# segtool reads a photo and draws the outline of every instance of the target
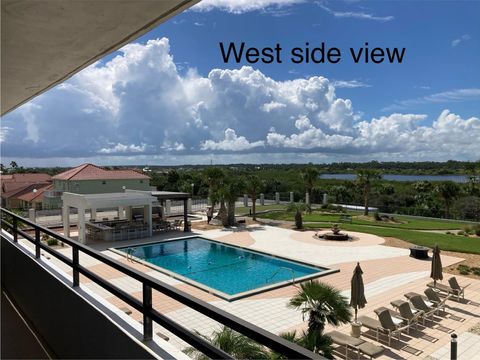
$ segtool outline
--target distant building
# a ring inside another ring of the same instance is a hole
[[[11,209],[25,209],[33,207],[37,209],[42,209],[43,191],[51,185],[51,176],[43,173],[16,173],[6,175],[2,174],[0,177],[1,185],[1,202],[2,206]]]
[[[53,184],[53,188],[44,192],[44,205],[48,208],[57,208],[61,207],[61,196],[64,191],[81,194],[93,194],[122,192],[126,189],[139,190],[150,190],[150,177],[135,170],[125,169],[127,170],[107,170],[92,164],[86,163],[52,177]]]

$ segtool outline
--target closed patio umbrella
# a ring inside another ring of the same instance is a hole
[[[433,250],[433,253],[431,267],[431,272],[430,276],[434,281],[434,286],[436,286],[436,281],[438,280],[442,280],[443,278],[442,270],[442,266],[440,254],[440,250],[438,246],[438,244],[436,244]]]
[[[354,322],[357,323],[357,313],[359,308],[364,308],[367,302],[365,298],[363,279],[362,276],[363,272],[361,268],[359,263],[357,263],[356,267],[355,267],[351,281],[351,289],[350,306],[354,307],[355,313],[355,318]]]

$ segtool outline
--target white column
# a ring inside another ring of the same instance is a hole
[[[152,204],[149,204],[144,206],[144,221],[146,221],[148,225],[149,233],[149,237],[153,236],[152,235]]]
[[[35,222],[36,219],[35,210],[34,208],[30,208],[28,213],[29,215],[29,220],[33,222]]]
[[[131,221],[132,219],[132,208],[131,206],[127,206],[126,208],[125,206],[125,216],[128,221]]]
[[[171,212],[171,200],[167,199],[165,202],[165,216],[169,216]]]
[[[120,206],[119,206],[117,211],[118,213],[118,217],[121,219],[125,217],[124,211],[124,207]]]
[[[275,203],[278,204],[280,203],[280,196],[279,192],[276,192],[275,195]]]
[[[310,205],[310,198],[308,192],[306,192],[305,195],[305,204]]]
[[[327,193],[324,193],[323,196],[323,205],[327,205],[328,203],[328,197]]]
[[[83,208],[78,208],[78,226],[77,224],[78,232],[78,241],[84,244],[86,243],[85,234],[85,209]]]
[[[263,206],[265,204],[265,200],[264,195],[262,192],[260,195],[260,205]]]
[[[90,219],[95,221],[96,219],[96,214],[97,216],[96,209],[97,208],[92,208],[91,211],[91,215]]]
[[[290,202],[293,203],[294,201],[294,192],[290,192]]]
[[[248,207],[248,195],[246,194],[245,193],[243,197],[244,206],[247,207]]]
[[[192,212],[192,199],[190,198],[188,198],[187,203],[187,212],[191,214]]]
[[[70,219],[69,214],[70,210],[69,206],[63,205],[62,209],[63,225],[64,234],[66,237],[70,237]]]

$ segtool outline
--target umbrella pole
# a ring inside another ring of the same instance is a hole
[[[357,307],[355,307],[355,323],[357,323],[357,315],[358,311]]]

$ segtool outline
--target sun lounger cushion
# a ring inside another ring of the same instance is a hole
[[[382,353],[385,349],[381,346],[376,345],[372,343],[365,341],[367,342],[362,343],[358,348],[362,353],[371,357],[371,358],[376,356]]]
[[[449,286],[442,284],[438,283],[434,284],[435,283],[431,282],[427,284],[428,287],[437,289],[437,290],[449,293],[455,294],[457,292]]]
[[[338,331],[332,331],[326,334],[326,335],[330,337],[334,343],[340,345],[356,347],[365,342],[364,340],[347,335]]]
[[[370,329],[374,329],[375,330],[379,328],[381,328],[381,323],[376,319],[366,316],[360,316],[358,319],[358,321],[362,323],[362,325]]]

